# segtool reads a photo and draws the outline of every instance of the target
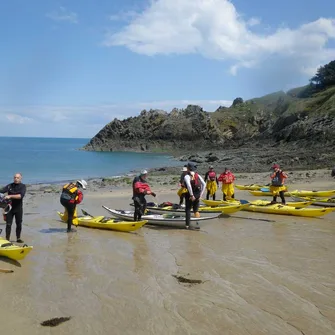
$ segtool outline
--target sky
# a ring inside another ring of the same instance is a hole
[[[115,118],[120,119],[138,115],[144,109],[162,109],[170,112],[173,108],[185,108],[189,104],[198,104],[211,113],[221,106],[229,106],[237,96],[246,100],[277,91],[305,85],[315,73],[318,67],[335,59],[335,0],[283,0],[279,1],[259,0],[44,0],[11,0],[0,2],[0,98],[1,136],[56,137],[73,137],[90,138]]]

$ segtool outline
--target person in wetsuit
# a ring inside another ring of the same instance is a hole
[[[72,182],[64,185],[62,189],[62,192],[60,198],[60,202],[67,212],[67,232],[71,232],[72,231],[72,227],[74,215],[76,211],[76,206],[82,202],[83,198],[83,194],[81,190],[79,189],[86,189],[88,183],[84,180],[77,180],[76,182]]]
[[[8,200],[10,199],[12,208],[6,215],[6,239],[10,242],[11,228],[12,224],[15,217],[16,229],[16,235],[18,243],[25,243],[21,238],[22,227],[23,215],[23,199],[25,195],[26,191],[26,185],[22,183],[22,174],[17,172],[14,176],[14,182],[5,186],[4,188],[0,190],[0,193],[8,193],[4,198]]]
[[[185,210],[186,222],[185,226],[187,230],[190,226],[191,216],[191,211],[193,208],[193,212],[196,217],[200,217],[199,210],[199,202],[205,190],[206,184],[202,177],[196,172],[196,166],[192,163],[188,163],[187,167],[188,171],[184,178],[184,182],[186,186],[188,191],[185,197]]]
[[[146,180],[147,176],[147,171],[143,170],[140,175],[135,177],[133,181],[132,188],[133,186],[133,195],[132,199],[134,202],[135,209],[134,212],[134,221],[140,221],[143,214],[145,213],[147,204],[145,197],[147,195],[151,195],[155,197],[156,197],[156,193],[152,192]]]

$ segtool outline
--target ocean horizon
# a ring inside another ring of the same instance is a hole
[[[175,166],[179,163],[171,158],[173,157],[164,153],[157,153],[113,152],[98,152],[79,150],[90,141],[90,138],[71,138],[49,137],[12,137],[2,136],[0,139],[0,155],[2,164],[0,164],[0,185],[4,185],[12,182],[14,173],[19,172],[23,174],[23,183],[28,184],[33,184],[54,183],[78,179],[87,179],[122,176],[129,174],[134,170],[149,169],[165,166]]]

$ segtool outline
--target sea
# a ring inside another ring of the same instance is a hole
[[[179,163],[167,154],[147,153],[117,152],[95,152],[79,150],[91,139],[79,138],[49,138],[15,137],[0,137],[0,185],[4,185],[13,181],[13,177],[16,172],[22,173],[23,178],[22,182],[28,184],[53,183],[78,179],[85,179],[107,177],[123,176],[130,173],[135,170],[147,169],[168,166],[175,166]]]

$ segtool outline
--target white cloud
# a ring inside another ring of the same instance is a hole
[[[122,120],[131,116],[138,116],[143,109],[149,110],[152,109],[162,109],[169,112],[174,108],[186,108],[188,104],[199,105],[206,111],[214,111],[220,106],[230,106],[233,101],[225,100],[178,100],[174,101],[163,101],[137,102],[120,104],[81,106],[15,106],[3,108],[0,105],[0,116],[5,122],[23,125],[29,123],[29,127],[17,128],[18,133],[13,135],[13,129],[5,126],[1,136],[11,135],[12,136],[40,136],[63,137],[92,137],[103,127],[115,118]],[[8,128],[8,134],[5,133]]]
[[[30,123],[34,121],[32,118],[27,117],[16,114],[8,113],[10,114],[5,114],[5,118],[11,123],[22,124]]]
[[[53,11],[49,13],[46,14],[47,17],[55,21],[67,21],[73,23],[78,23],[78,17],[77,13],[69,11],[64,7],[61,6],[58,11]]]
[[[266,28],[262,33],[256,33],[250,28],[260,23],[260,19],[254,17],[249,19],[242,18],[233,4],[227,0],[151,0],[149,6],[118,32],[107,34],[104,42],[105,46],[124,46],[137,53],[151,56],[159,54],[183,54],[198,53],[208,58],[219,60],[227,60],[235,63],[230,69],[230,74],[235,74],[239,68],[252,68],[265,61],[279,57],[297,65],[302,73],[306,74],[306,69],[316,68],[320,63],[324,64],[335,58],[335,50],[326,46],[331,39],[335,39],[335,19],[322,18],[293,29],[280,27],[274,32],[270,34]]]
[[[260,24],[261,22],[262,21],[258,18],[253,17],[246,22],[248,26],[252,27]]]

